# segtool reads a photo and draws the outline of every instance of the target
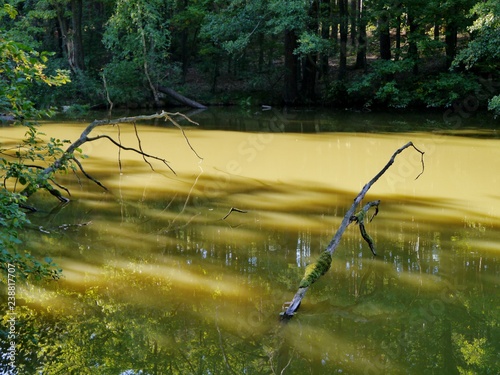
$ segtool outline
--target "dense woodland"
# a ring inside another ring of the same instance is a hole
[[[441,108],[465,105],[500,111],[499,57],[500,53],[500,3],[496,0],[309,0],[208,1],[204,0],[90,0],[7,0],[1,16],[0,41],[3,50],[11,42],[27,53],[48,51],[42,62],[47,76],[69,75],[71,81],[57,88],[34,84],[29,87],[30,97],[38,107],[70,105],[96,106],[125,105],[131,107],[173,104],[158,88],[167,87],[204,104],[254,105],[259,104],[318,105],[372,109],[417,107]],[[2,98],[0,112],[12,113],[12,104]],[[10,84],[8,76],[0,81],[1,90],[7,92]],[[10,62],[4,52],[2,66]]]

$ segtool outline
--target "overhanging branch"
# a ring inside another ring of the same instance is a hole
[[[105,188],[100,182],[88,174],[83,168],[80,162],[77,161],[74,154],[83,144],[94,141],[99,139],[106,138],[121,150],[125,150],[135,152],[141,155],[149,166],[154,170],[151,164],[147,159],[148,158],[160,161],[164,164],[175,174],[175,172],[166,159],[153,155],[147,153],[143,151],[139,135],[135,124],[139,121],[159,119],[164,119],[171,122],[175,126],[180,129],[189,147],[198,158],[201,158],[191,145],[183,129],[172,117],[180,115],[193,124],[197,124],[186,116],[179,113],[171,113],[163,111],[160,113],[149,115],[144,115],[129,117],[124,117],[112,120],[108,119],[99,120],[95,120],[87,126],[78,139],[69,145],[60,157],[47,167],[40,172],[42,176],[46,176],[49,180],[53,181],[51,178],[52,174],[65,167],[68,161],[75,162],[85,176],[101,187]],[[136,136],[138,140],[139,148],[129,147],[123,145],[107,135],[98,135],[91,137],[91,132],[98,127],[111,125],[113,126],[123,123],[133,123]],[[53,195],[63,202],[70,201],[62,196],[60,192],[47,182],[42,188],[46,189]],[[39,186],[34,186],[28,185],[22,192],[23,195],[29,196],[39,189]]]
[[[121,149],[128,151],[132,151],[142,156],[160,161],[164,164],[175,174],[177,174],[176,173],[170,165],[169,165],[167,160],[153,155],[148,154],[142,151],[132,147],[123,146],[122,144],[114,140],[114,139],[107,135],[98,135],[96,136],[91,138],[87,138],[88,142],[94,141],[105,138]],[[150,163],[146,160],[147,163],[154,172],[154,169]]]

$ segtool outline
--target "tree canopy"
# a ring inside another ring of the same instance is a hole
[[[62,104],[104,105],[109,102],[125,105],[164,105],[158,85],[174,88],[187,96],[208,104],[266,103],[299,105],[306,104],[335,106],[422,107],[450,107],[456,101],[477,93],[481,78],[497,81],[499,46],[499,6],[497,1],[461,0],[414,0],[382,2],[378,0],[264,0],[254,1],[156,0],[152,2],[120,0],[93,0],[84,4],[81,0],[46,0],[30,1],[8,0],[2,13],[3,39],[24,43],[32,48],[54,53],[47,67],[54,73],[59,69],[71,71],[72,83],[49,94],[46,89],[33,90],[37,105]],[[498,92],[496,87],[480,104],[494,110]]]

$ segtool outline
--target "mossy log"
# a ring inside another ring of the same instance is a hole
[[[332,261],[332,255],[327,251],[323,251],[318,260],[314,263],[307,266],[304,276],[299,285],[299,288],[303,288],[308,287],[316,281],[330,269]]]

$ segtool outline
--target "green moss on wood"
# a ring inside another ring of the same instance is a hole
[[[304,288],[309,286],[314,283],[317,279],[328,271],[331,265],[332,259],[332,255],[328,251],[324,251],[316,262],[307,266],[305,272],[304,276],[299,285],[299,288]]]

